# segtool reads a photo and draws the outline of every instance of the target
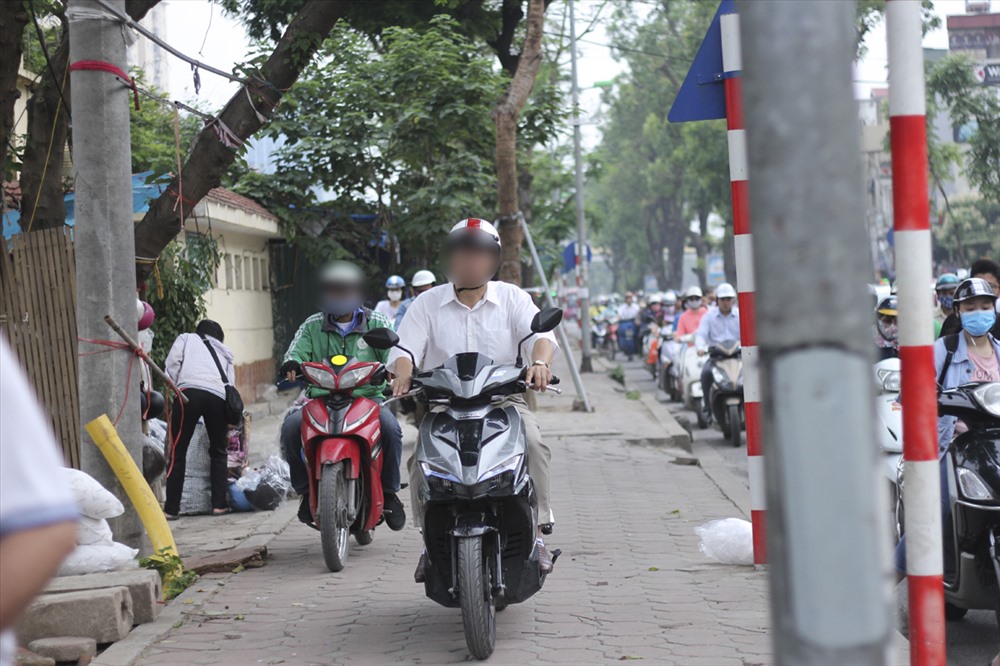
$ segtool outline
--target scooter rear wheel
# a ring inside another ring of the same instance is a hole
[[[345,473],[346,461],[335,465],[324,465],[319,485],[318,502],[322,550],[327,567],[333,572],[340,572],[346,565],[349,552],[349,537],[347,485]]]
[[[494,651],[496,634],[495,613],[489,570],[484,558],[481,536],[457,538],[457,568],[460,603],[467,646],[474,657],[481,660],[488,658]]]

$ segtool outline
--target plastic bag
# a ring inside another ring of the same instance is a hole
[[[84,516],[79,519],[77,526],[77,543],[81,545],[91,545],[100,544],[107,545],[113,543],[113,537],[112,532],[106,520],[90,518]]]
[[[227,432],[227,467],[229,476],[234,479],[239,479],[247,466],[248,456],[249,430],[246,418],[240,426],[230,426]]]
[[[143,437],[143,451],[142,455],[143,467],[143,475],[147,483],[151,483],[166,471],[166,461],[164,453],[164,444],[151,435],[147,435]]]
[[[70,468],[63,468],[65,482],[69,485],[81,514],[90,518],[105,519],[115,517],[124,513],[124,506],[112,493],[104,488],[100,483],[84,472]]]
[[[271,455],[263,467],[248,472],[235,482],[234,486],[243,492],[247,500],[258,510],[274,510],[286,499],[291,492],[290,470],[287,462],[275,455]]]
[[[135,565],[135,559],[139,551],[123,544],[115,542],[107,544],[79,545],[64,561],[58,573],[59,576],[78,575],[112,571],[124,568],[130,564]]]
[[[209,451],[209,441],[206,428],[201,419],[196,425],[187,451],[184,484],[179,506],[180,515],[198,515],[212,513],[210,472],[211,462]]]
[[[753,550],[752,527],[750,522],[735,518],[727,518],[710,521],[696,528],[695,533],[700,537],[699,550],[708,557],[724,564],[747,565],[754,565]]]
[[[164,420],[160,419],[149,419],[147,422],[149,432],[149,436],[157,440],[160,444],[162,448],[165,444],[167,437],[168,426]]]

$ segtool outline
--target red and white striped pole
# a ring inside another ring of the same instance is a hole
[[[733,13],[720,16],[722,55],[734,230],[734,243],[740,315],[740,330],[744,368],[745,412],[754,558],[755,565],[766,565],[766,511],[764,481],[764,463],[760,424],[760,394],[758,374],[752,243],[750,219],[746,140],[743,109],[742,76],[742,61],[739,31],[739,14]]]
[[[893,174],[894,237],[899,313],[898,321],[906,492],[905,497],[906,560],[908,580],[911,665],[944,664],[946,660],[943,585],[943,557],[937,429],[937,407],[932,308],[927,288],[932,282],[932,262],[927,177],[928,168],[921,7],[919,0],[889,0],[886,5],[889,76],[890,140]]]

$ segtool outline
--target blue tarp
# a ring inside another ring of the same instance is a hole
[[[144,172],[132,176],[133,213],[145,213],[148,209],[150,200],[159,196],[166,188],[169,182],[169,178],[165,176],[155,183],[151,184],[146,182],[147,178],[154,172]],[[3,216],[3,238],[8,239],[21,232],[20,220],[22,212],[16,211],[4,211]],[[66,216],[66,225],[71,227],[75,225],[75,192],[70,192],[65,196]],[[30,219],[30,211],[25,211],[29,219]]]

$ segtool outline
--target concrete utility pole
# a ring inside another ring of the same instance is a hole
[[[569,14],[571,49],[571,94],[573,109],[572,119],[574,132],[575,194],[577,225],[576,258],[577,283],[581,328],[581,372],[592,372],[591,329],[589,283],[587,255],[587,232],[584,203],[584,180],[581,143],[581,132],[579,108],[579,95],[575,14],[574,0],[569,0]]]
[[[769,558],[775,660],[776,664],[886,664],[891,639],[887,507],[877,480],[872,367],[871,313],[864,299],[866,280],[871,273],[864,220],[858,119],[852,92],[851,65],[854,53],[854,3],[835,0],[783,4],[778,12],[771,3],[740,2],[754,251],[764,440],[767,448],[766,466]]]
[[[131,98],[128,88],[110,72],[90,70],[72,70],[71,84],[76,200],[75,250],[76,256],[78,336],[91,339],[117,339],[103,318],[111,314],[133,338],[137,336],[134,231],[132,204],[129,105]],[[141,441],[138,368],[133,368],[130,392],[126,383],[131,356],[127,351],[117,351],[79,357],[80,412],[83,425],[104,413],[114,420],[125,403],[117,424],[118,433],[135,461],[141,466]],[[121,23],[110,18],[93,18],[107,12],[93,0],[70,0],[70,62],[99,61],[126,69],[126,48]],[[117,478],[92,440],[83,432],[81,456],[82,468],[122,500],[127,512],[121,517],[110,521],[116,540],[138,548],[144,540],[141,524]],[[125,0],[108,0],[121,14],[125,12]],[[80,351],[95,351],[94,345],[83,344]]]

